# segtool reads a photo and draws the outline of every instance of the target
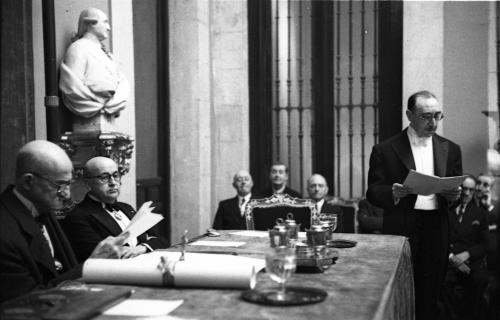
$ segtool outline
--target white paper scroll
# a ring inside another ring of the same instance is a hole
[[[131,259],[118,260],[112,259],[88,259],[83,265],[83,280],[90,283],[100,283],[163,286],[210,288],[239,288],[243,289],[254,288],[256,281],[256,273],[265,267],[265,263],[263,259],[252,258],[221,254],[186,253],[184,261],[179,261],[180,252],[155,251],[151,253],[142,255]],[[173,277],[173,284],[166,284],[161,270],[158,266],[161,260],[161,256],[165,258],[171,267],[170,270]]]
[[[129,231],[129,235],[128,239],[134,239],[145,232],[151,228],[163,219],[163,217],[161,214],[153,213],[154,207],[151,206],[152,200],[147,202],[143,203],[138,212],[135,214],[130,223],[122,233]]]

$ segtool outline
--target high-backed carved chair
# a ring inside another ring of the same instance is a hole
[[[247,230],[267,230],[273,228],[276,224],[276,219],[281,218],[285,220],[289,212],[292,213],[297,224],[301,224],[300,230],[303,231],[307,228],[310,228],[311,222],[317,218],[316,208],[312,200],[307,199],[293,198],[286,194],[276,194],[268,198],[260,199],[254,199],[250,201],[245,210],[246,224]]]

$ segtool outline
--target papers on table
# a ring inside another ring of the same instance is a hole
[[[153,201],[148,201],[143,204],[138,211],[134,216],[130,223],[127,227],[122,233],[122,234],[128,231],[129,235],[128,239],[132,239],[136,238],[151,228],[163,219],[163,215],[151,212],[155,209],[151,205]]]
[[[188,244],[191,246],[205,246],[224,247],[238,247],[242,246],[246,243],[245,242],[231,241],[207,241],[202,240],[194,242]]]
[[[410,171],[403,184],[403,185],[408,187],[412,189],[414,194],[423,195],[429,195],[439,193],[444,190],[448,190],[453,189],[461,185],[467,176],[441,177],[433,176],[420,173],[414,170],[410,170]]]
[[[83,278],[84,282],[97,283],[142,285],[185,287],[210,288],[252,288],[256,285],[256,273],[265,267],[265,261],[261,259],[221,254],[185,253],[185,261],[179,261],[181,252],[157,251],[129,259],[87,259],[83,266]],[[168,272],[164,273],[166,268]]]
[[[157,300],[135,299],[128,299],[120,303],[103,312],[104,315],[113,316],[127,316],[146,317],[167,315],[178,307],[183,303],[183,300]]]
[[[247,230],[243,231],[231,232],[230,234],[241,236],[254,237],[264,238],[269,237],[269,232],[267,231],[260,231],[250,230]]]

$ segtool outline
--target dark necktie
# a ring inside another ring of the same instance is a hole
[[[112,60],[112,57],[110,53],[107,49],[105,45],[102,42],[101,44],[101,48],[104,53],[108,56],[108,58]]]
[[[466,206],[465,204],[461,204],[458,211],[458,220],[460,224],[462,221]]]
[[[106,202],[104,206],[106,210],[112,213],[115,218],[116,219],[120,221],[123,219],[122,216],[121,211],[119,207],[116,203],[111,204],[107,203]]]
[[[50,235],[49,230],[46,226],[48,222],[48,218],[47,214],[40,214],[35,220],[39,227],[49,249],[49,251],[54,259],[54,265],[55,269],[59,272],[62,271],[63,267],[62,263],[55,257],[55,249],[53,245],[51,242],[54,237]]]

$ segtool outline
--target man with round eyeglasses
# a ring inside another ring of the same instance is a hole
[[[118,201],[121,187],[121,175],[117,163],[108,157],[96,157],[87,161],[84,167],[84,179],[89,190],[86,196],[62,222],[63,227],[74,250],[78,261],[83,261],[88,258],[93,246],[104,238],[119,235],[128,225],[135,214],[135,210],[130,205]],[[130,258],[160,248],[166,247],[166,241],[160,237],[154,236],[149,232],[129,241],[122,249],[121,258]]]
[[[408,187],[403,184],[410,170],[415,170],[420,173],[444,177],[462,175],[461,149],[458,145],[436,134],[438,125],[443,118],[443,111],[441,105],[434,94],[428,91],[419,91],[409,97],[406,113],[410,125],[398,134],[374,146],[371,154],[368,181],[367,198],[371,203],[384,209],[383,233],[408,236],[411,248],[415,287],[416,319],[434,319],[438,317],[437,301],[445,276],[448,259],[448,212],[460,195],[460,188],[445,190],[438,194],[424,195],[417,195]]]
[[[63,281],[81,277],[82,266],[78,265],[73,251],[53,212],[63,209],[70,200],[73,167],[71,161],[67,155],[59,146],[47,141],[38,140],[29,142],[20,149],[16,158],[15,184],[7,187],[0,197],[0,302],[19,296],[33,290],[54,286]],[[115,238],[110,237],[96,243],[89,254],[90,258],[118,258],[121,246],[126,239],[128,235]]]

